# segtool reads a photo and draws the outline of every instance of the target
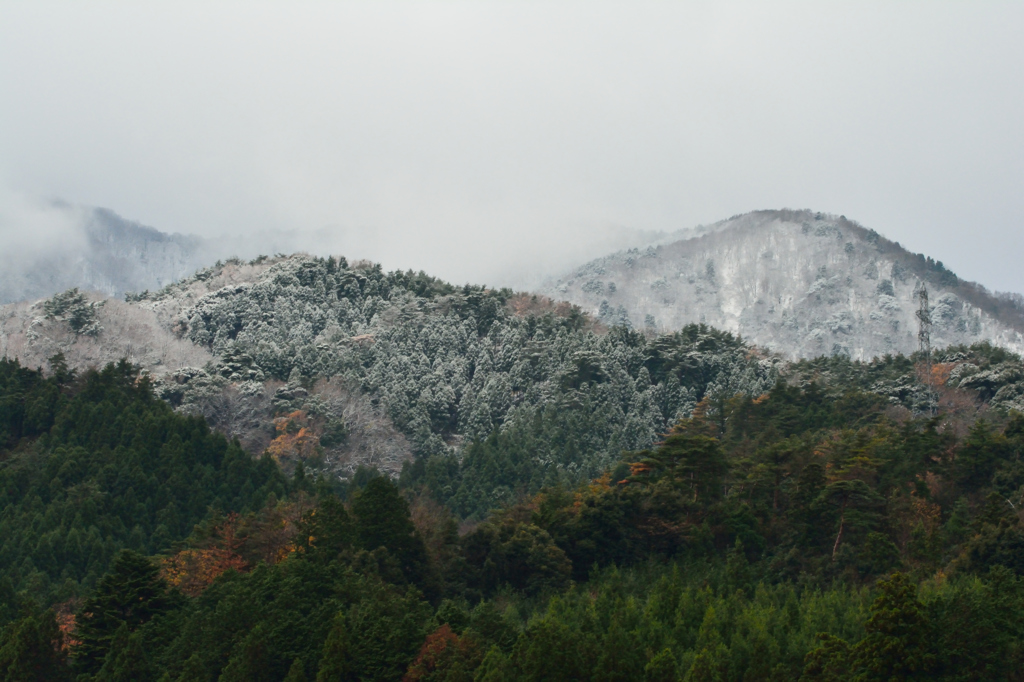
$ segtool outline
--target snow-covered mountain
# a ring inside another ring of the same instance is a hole
[[[125,219],[105,208],[82,209],[56,207],[57,211],[66,210],[68,226],[53,243],[40,245],[30,252],[9,250],[1,256],[3,272],[0,278],[0,303],[43,298],[73,287],[99,292],[109,296],[120,297],[126,292],[160,288],[190,274],[216,260],[204,240],[197,237],[165,233]]]
[[[1018,352],[1024,351],[1024,307],[1020,295],[993,295],[978,284],[963,281],[932,259],[916,254],[844,217],[801,210],[754,211],[681,234],[682,240],[623,251],[587,263],[545,288],[545,295],[575,303],[610,324],[628,322],[635,327],[652,327],[664,332],[695,321],[740,334],[745,340],[791,357],[808,357],[840,353],[859,359],[918,350],[920,287],[928,289],[933,348],[987,340]]]
[[[55,204],[47,207],[49,218],[61,226],[41,235],[26,234],[12,240],[11,232],[28,229],[24,225],[0,223],[0,233],[7,231],[6,239],[0,243],[0,304],[41,299],[73,288],[122,299],[125,294],[158,290],[215,264],[233,258],[251,259],[262,254],[287,253],[317,249],[324,241],[323,231],[265,231],[236,235],[229,234],[207,237],[167,233],[125,218],[108,209]]]

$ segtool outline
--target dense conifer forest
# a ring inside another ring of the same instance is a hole
[[[128,362],[76,373],[57,355],[43,371],[0,360],[0,680],[1021,680],[1024,658],[1024,418],[1014,407],[1023,375],[1020,357],[983,344],[860,364],[840,355],[792,364],[777,362],[728,334],[697,325],[662,337],[620,327],[598,329],[584,316],[502,292],[452,287],[423,276],[375,271],[314,259],[298,274],[284,268],[275,287],[238,289],[195,304],[184,332],[211,346],[222,360],[180,382],[151,379]],[[362,464],[342,480],[326,465],[323,454],[355,428],[317,397],[317,383],[337,378],[359,388],[412,444],[413,457],[390,474]],[[306,427],[312,435],[299,456],[282,457],[279,444],[253,452],[214,431],[196,408],[218,391],[276,380],[272,409],[283,439],[293,445]],[[371,327],[373,344],[343,343]]]

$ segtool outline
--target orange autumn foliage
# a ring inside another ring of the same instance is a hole
[[[74,635],[76,630],[77,624],[75,615],[78,611],[82,604],[81,598],[76,598],[57,604],[53,608],[55,619],[61,635],[60,646],[61,651],[67,653],[73,647],[81,643]]]
[[[942,523],[941,508],[938,504],[914,495],[912,500],[912,504],[915,520],[919,522],[930,532],[937,530]]]
[[[246,569],[247,565],[242,558],[218,548],[204,549],[195,549],[189,548],[181,551],[161,562],[163,576],[171,586],[179,588],[182,592],[191,597],[197,596],[219,576],[229,569],[240,571]]]
[[[297,532],[300,519],[309,509],[312,502],[301,493],[294,502],[281,503],[269,505],[255,514],[247,516],[239,528],[239,533],[244,538],[239,552],[251,565],[263,561],[269,564],[277,564],[295,551],[294,539]]]
[[[278,435],[269,444],[267,451],[276,461],[304,459],[316,453],[319,443],[319,437],[305,412],[300,410],[274,420],[275,428]]]
[[[448,624],[443,624],[426,638],[417,657],[408,669],[402,682],[415,682],[432,677],[435,671],[450,666],[453,659],[463,659],[463,661],[474,661],[468,668],[473,669],[481,656],[477,643],[468,636],[460,637],[453,632]]]
[[[218,577],[229,569],[243,571],[248,568],[248,563],[237,553],[242,543],[237,538],[238,514],[232,514],[216,529],[217,546],[205,548],[186,548],[161,561],[161,573],[168,584],[179,589],[185,594],[192,597],[197,596]]]
[[[956,367],[956,363],[935,363],[931,369],[930,385],[934,387],[945,385],[950,377],[952,370]]]
[[[598,499],[609,492],[611,489],[611,474],[607,472],[592,480],[590,484],[575,493],[573,497],[573,502],[571,508],[572,513],[578,515],[585,506],[588,500]]]
[[[629,464],[630,470],[630,477],[635,478],[651,472],[654,470],[652,466],[645,462],[634,462]],[[629,481],[627,480],[619,482],[621,483],[625,483]]]

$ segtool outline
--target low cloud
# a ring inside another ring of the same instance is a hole
[[[47,201],[32,198],[11,189],[0,186],[0,252],[7,268],[28,268],[36,258],[52,256],[56,253],[73,253],[85,247],[83,227],[88,211],[56,200]]]
[[[102,206],[169,233],[243,239],[239,249],[261,241],[260,235],[301,234],[297,247],[380,260],[388,268],[420,268],[454,281],[520,284],[633,241],[633,236],[673,231],[755,209],[801,207],[846,215],[994,289],[1024,290],[1017,254],[1024,250],[1024,127],[1024,46],[1015,29],[1024,21],[1024,5],[772,3],[240,3],[50,4],[0,3],[0,101],[9,102],[0,125],[0,181],[30,197],[57,197],[81,206]],[[29,244],[43,215],[8,210],[0,243]]]

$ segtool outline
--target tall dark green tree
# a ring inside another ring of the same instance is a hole
[[[80,643],[75,647],[73,656],[76,664],[82,671],[89,673],[99,670],[112,646],[115,637],[122,626],[128,635],[158,616],[166,612],[171,606],[165,581],[159,576],[158,569],[148,558],[130,550],[122,550],[115,559],[109,572],[99,582],[92,596],[85,601],[78,614],[76,636]]]
[[[305,666],[301,658],[296,658],[293,663],[288,673],[284,679],[284,682],[307,682],[307,677],[305,673]]]
[[[641,474],[667,481],[689,492],[693,501],[705,503],[720,499],[723,494],[723,479],[729,467],[718,439],[700,432],[692,425],[684,428],[677,427],[677,431],[670,435],[652,452],[643,459]]]
[[[219,678],[220,682],[273,682],[280,677],[275,677],[268,650],[268,637],[267,628],[263,623],[259,623],[235,646],[230,659]]]
[[[859,671],[859,678],[871,682],[900,682],[929,679],[934,663],[934,655],[931,650],[931,629],[925,609],[917,597],[916,586],[905,573],[897,572],[886,579],[880,580],[878,584],[879,593],[871,607],[871,614],[865,625],[866,635],[853,649],[852,658]]]
[[[806,654],[804,661],[805,665],[800,678],[801,682],[844,682],[851,679],[852,675],[851,666],[850,646],[846,641],[826,633],[819,633],[817,637],[819,645]]]
[[[413,587],[408,588],[404,593],[391,586],[369,583],[363,599],[353,606],[347,615],[347,630],[349,634],[352,668],[359,680],[399,681],[415,656],[427,633],[425,625],[431,611]]]
[[[542,682],[581,681],[590,679],[594,661],[591,657],[594,652],[585,634],[556,618],[548,617],[527,631],[518,641],[512,655],[512,663],[520,678]]]
[[[347,626],[345,613],[339,612],[335,617],[324,644],[316,680],[320,682],[351,682],[356,680],[353,669],[353,654]]]
[[[102,666],[96,676],[97,681],[108,682],[145,682],[155,679],[155,669],[139,633],[130,633],[127,623],[122,623],[115,634]]]
[[[625,630],[617,617],[613,618],[607,633],[603,639],[591,678],[596,682],[638,682],[644,679],[645,658],[643,648],[635,635]]]
[[[317,507],[305,514],[298,526],[297,543],[309,555],[329,560],[337,557],[339,553],[352,546],[354,531],[352,520],[342,502],[335,495],[327,494],[320,498]]]
[[[351,509],[357,521],[355,535],[358,545],[369,552],[383,547],[397,559],[406,578],[412,582],[421,584],[426,575],[426,552],[423,542],[411,520],[409,506],[394,483],[384,476],[372,478],[365,488],[354,496]]]
[[[52,612],[48,611],[38,616],[28,616],[7,626],[0,634],[0,682],[56,682],[72,679],[65,656],[60,651],[61,635]]]
[[[974,490],[990,481],[1000,461],[1004,459],[1008,452],[1008,443],[1004,435],[995,431],[990,423],[982,418],[973,425],[967,437],[957,450],[954,462],[954,472],[959,483],[967,490]]]

